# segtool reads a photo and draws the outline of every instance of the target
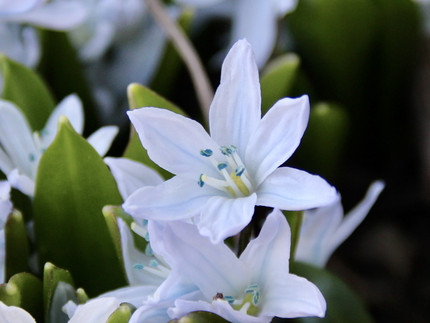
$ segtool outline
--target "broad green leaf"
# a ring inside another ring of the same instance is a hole
[[[301,166],[308,171],[322,176],[332,181],[335,175],[338,171],[341,160],[345,150],[349,132],[349,115],[345,108],[336,104],[326,103],[319,103],[311,108],[309,123],[296,156],[301,162]]]
[[[6,253],[5,263],[6,267],[5,278],[7,280],[15,274],[21,272],[29,271],[28,260],[29,262],[29,243],[25,225],[22,214],[15,209],[8,217],[5,227],[5,237],[6,245],[5,249]]]
[[[106,323],[127,323],[129,320],[131,316],[132,312],[131,308],[127,305],[125,304],[121,304],[119,308],[110,315]]]
[[[289,224],[291,231],[291,245],[290,258],[290,262],[294,260],[298,241],[299,241],[300,233],[303,217],[303,211],[282,211],[286,217],[287,220]]]
[[[41,158],[38,171],[34,201],[34,217],[37,248],[41,263],[52,261],[57,265],[70,271],[77,285],[83,287],[92,296],[123,286],[126,282],[125,275],[113,241],[103,216],[102,209],[106,204],[121,204],[122,200],[113,177],[99,155],[87,141],[77,134],[65,117],[61,117],[57,135],[54,141]]]
[[[133,83],[128,86],[127,91],[129,104],[131,109],[134,109],[142,107],[155,107],[167,109],[176,113],[183,115],[186,114],[172,103],[163,98],[148,88],[142,85],[135,83]],[[130,140],[123,156],[142,163],[156,170],[165,178],[169,178],[173,175],[161,168],[150,159],[145,148],[143,148],[136,132],[132,126]]]
[[[41,130],[45,124],[49,116],[55,107],[55,102],[50,92],[38,74],[30,69],[0,54],[0,67],[4,80],[2,98],[16,104],[23,112],[26,116],[33,130]]]
[[[373,321],[359,297],[344,283],[326,270],[301,263],[293,263],[290,268],[290,272],[306,278],[318,286],[324,297],[327,303],[327,310],[325,318],[318,318],[314,317],[295,319],[292,321],[299,322],[317,322],[336,323],[340,322],[357,323],[369,323]]]
[[[220,323],[229,322],[224,319],[211,312],[197,311],[199,312],[193,312],[179,319],[177,319],[169,321],[169,323]]]
[[[57,287],[60,282],[67,283],[73,287],[74,285],[73,279],[69,271],[58,267],[49,262],[45,264],[43,272],[43,295],[44,313],[45,321],[49,322],[49,315],[51,306]]]
[[[269,63],[264,71],[260,81],[262,98],[262,114],[265,114],[274,103],[280,99],[289,95],[296,79],[300,63],[300,58],[294,54],[286,54],[277,58]]]
[[[23,308],[28,312],[39,322],[43,316],[43,311],[42,282],[35,276],[29,273],[18,273],[10,278],[9,282],[0,286],[0,300],[9,306],[15,306]]]
[[[56,97],[57,101],[61,101],[63,98],[72,93],[76,93],[82,101],[85,108],[85,126],[88,134],[97,128],[96,121],[96,116],[95,103],[91,93],[80,62],[79,61],[75,50],[72,46],[66,33],[62,32],[47,30],[40,30],[39,34],[40,36],[43,55],[39,64],[38,69],[50,86]]]
[[[123,264],[124,260],[122,255],[121,236],[118,225],[116,216],[114,212],[111,212],[112,207],[106,206],[102,208],[102,212],[104,217],[113,242],[116,253],[118,259],[120,259],[120,263]],[[125,272],[125,267],[124,270]]]

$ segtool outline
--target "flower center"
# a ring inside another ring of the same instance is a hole
[[[209,158],[211,162],[223,179],[219,179],[207,176],[206,174],[201,174],[198,183],[201,188],[206,184],[219,190],[228,193],[234,197],[241,197],[248,196],[253,190],[250,177],[239,155],[235,146],[232,145],[228,146],[222,146],[220,149],[221,153],[225,156],[225,162],[220,162],[216,160],[211,149],[204,149],[200,150],[200,154],[204,157]]]
[[[260,292],[259,287],[256,283],[247,287],[244,292],[245,294],[243,299],[236,299],[231,296],[223,296],[223,299],[229,303],[235,310],[238,310],[247,314],[255,316],[259,314],[258,304],[260,300]]]

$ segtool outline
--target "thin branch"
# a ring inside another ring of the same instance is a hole
[[[151,12],[156,20],[166,32],[181,56],[188,69],[195,88],[196,94],[204,116],[208,121],[209,109],[213,97],[213,90],[211,86],[202,64],[194,48],[189,40],[182,30],[175,21],[170,18],[163,5],[159,0],[144,0],[148,8]]]

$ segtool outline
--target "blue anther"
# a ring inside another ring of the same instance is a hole
[[[226,146],[222,146],[221,145],[220,150],[222,154],[227,156],[232,154],[232,150],[228,147]]]
[[[143,226],[147,226],[148,224],[148,220],[147,219],[143,219],[142,224]]]
[[[144,267],[146,267],[142,264],[134,264],[133,267],[134,269],[139,270],[143,270]]]
[[[145,236],[144,237],[144,238],[148,243],[150,239],[149,235],[149,232],[146,232]]]
[[[148,243],[145,248],[145,255],[149,256],[153,256],[153,251],[150,244]]]
[[[204,182],[203,178],[204,174],[201,174],[198,182],[199,187],[203,187],[204,186]]]
[[[227,168],[228,165],[225,163],[219,163],[217,166],[218,170],[220,171],[226,168]]]
[[[35,160],[35,155],[31,153],[30,152],[29,157],[30,162],[34,162]]]
[[[245,290],[246,295],[247,294],[252,294],[252,301],[254,305],[257,305],[259,301],[260,297],[260,295],[259,288],[257,284],[254,284],[254,285],[247,286],[249,287]]]
[[[242,167],[238,167],[235,171],[235,175],[239,177],[244,173],[245,169],[245,168],[241,166]]]
[[[224,296],[224,300],[228,302],[229,304],[233,304],[235,300],[233,296]]]
[[[48,135],[49,133],[50,132],[46,129],[42,129],[40,132],[41,135]]]
[[[151,259],[149,262],[149,266],[153,267],[157,267],[158,266],[158,262],[154,259]]]
[[[205,149],[203,150],[204,149],[200,150],[200,154],[205,157],[209,157],[212,156],[213,152],[211,149]]]

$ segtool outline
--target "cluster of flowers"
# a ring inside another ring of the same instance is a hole
[[[210,137],[199,123],[164,109],[144,107],[128,113],[142,143],[152,160],[176,176],[165,182],[155,171],[141,164],[122,158],[105,158],[124,198],[123,209],[134,218],[133,230],[149,241],[146,253],[135,248],[129,227],[119,218],[123,255],[130,286],[104,294],[82,306],[70,302],[64,307],[73,322],[97,320],[103,321],[124,302],[132,304],[137,308],[129,322],[166,322],[195,311],[212,312],[232,322],[268,322],[275,316],[281,317],[324,316],[326,309],[324,297],[314,284],[289,272],[291,238],[290,227],[281,210],[306,210],[295,259],[323,267],[331,254],[361,222],[383,188],[381,181],[373,184],[364,200],[344,218],[338,192],[322,178],[291,167],[280,167],[298,147],[309,118],[309,102],[307,97],[281,99],[261,118],[259,77],[257,67],[250,44],[244,39],[234,45],[224,61],[220,83],[210,109]],[[61,102],[41,132],[33,134],[21,112],[9,102],[1,100],[0,168],[7,175],[9,184],[32,196],[39,157],[53,140],[56,132],[56,121],[61,114],[67,116],[77,131],[82,131],[82,109],[69,108],[80,105],[79,98],[72,96]],[[255,205],[274,208],[265,220],[257,237],[250,241],[238,258],[236,249],[223,241],[240,233],[253,219]],[[88,139],[101,155],[105,154],[116,131],[115,127],[100,130]],[[2,181],[2,225],[11,209],[8,183]],[[18,309],[9,307],[14,316]]]

